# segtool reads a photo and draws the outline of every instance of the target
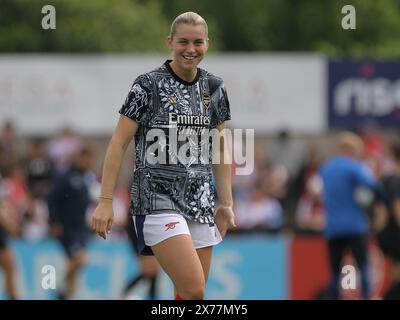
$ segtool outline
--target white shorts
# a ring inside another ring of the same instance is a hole
[[[171,237],[182,234],[187,234],[191,236],[193,244],[196,249],[215,245],[221,242],[222,238],[215,224],[203,224],[186,219],[182,215],[175,213],[168,213],[164,214],[155,214],[134,216],[133,219],[138,240],[138,249],[140,254],[147,255],[152,255],[151,247]]]

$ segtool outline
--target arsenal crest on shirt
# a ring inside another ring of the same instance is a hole
[[[205,107],[209,107],[209,106],[211,99],[209,95],[203,95],[203,104]]]

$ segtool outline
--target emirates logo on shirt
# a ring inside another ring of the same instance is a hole
[[[174,221],[176,222],[170,222],[166,224],[165,225],[166,228],[165,231],[172,229],[174,229],[177,223],[178,225],[179,221]]]
[[[205,115],[189,115],[185,114],[169,113],[169,125],[176,126],[178,134],[191,135],[200,135],[205,134],[206,128],[210,125],[211,121],[210,117]]]
[[[211,120],[209,116],[201,115],[191,115],[185,114],[169,113],[169,124],[171,125],[184,126],[209,126],[211,122]]]

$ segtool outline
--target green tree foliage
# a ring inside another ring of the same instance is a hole
[[[58,0],[54,1],[32,0],[0,0],[0,51],[5,52],[144,52],[165,50],[165,38],[168,32],[168,25],[160,10],[160,6],[154,3],[142,3],[138,1],[128,0],[111,1],[107,0]],[[41,26],[43,15],[40,9],[46,4],[52,4],[56,9],[56,30],[43,30]]]
[[[189,10],[196,10],[215,26],[215,33],[218,37],[220,49],[224,51],[282,51],[321,52],[333,57],[348,56],[400,57],[400,0],[269,0],[253,0],[249,1],[235,0],[205,0],[201,1],[191,0],[172,0],[166,1],[158,0],[169,20],[181,12]],[[356,10],[356,30],[343,30],[341,22],[344,15],[341,11],[344,5],[353,5]]]
[[[98,0],[0,0],[0,51],[5,52],[155,52],[165,51],[165,37],[168,33],[170,24],[177,15],[185,11],[197,11],[208,21],[211,50],[235,52],[252,51],[283,52],[320,52],[333,57],[385,57],[398,58],[400,54],[400,0],[205,0],[120,0],[116,1]],[[45,4],[53,4],[57,10],[57,29],[53,31],[41,30],[41,7]],[[344,5],[353,5],[356,10],[356,30],[343,30],[341,22],[344,15],[340,12]]]

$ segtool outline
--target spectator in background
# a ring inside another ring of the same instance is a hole
[[[323,231],[325,220],[322,202],[322,182],[319,173],[320,164],[321,162],[318,150],[315,146],[311,146],[307,154],[305,161],[290,187],[290,191],[293,196],[295,215],[295,225],[297,231],[311,233],[319,233]]]
[[[24,171],[20,166],[16,164],[12,164],[4,171],[3,180],[3,184],[4,192],[6,197],[13,205],[17,211],[19,223],[27,209],[28,203],[28,193],[26,185],[26,181]]]
[[[252,173],[248,175],[235,175],[232,181],[233,185],[232,185],[234,197],[238,203],[243,199],[248,199],[249,195],[257,180],[268,180],[270,173],[268,168],[266,164],[265,156],[263,152],[261,147],[256,145],[254,152],[254,169]],[[233,160],[232,169],[234,174],[237,166]]]
[[[371,158],[380,158],[384,151],[385,142],[380,133],[378,125],[372,122],[367,122],[361,127],[360,134],[362,139],[364,143],[365,149],[365,154],[367,159]]]
[[[86,261],[86,249],[85,249],[89,234],[86,219],[86,213],[91,203],[90,188],[88,184],[87,177],[90,173],[92,165],[92,151],[84,145],[73,158],[72,164],[63,172],[57,174],[48,197],[48,204],[50,216],[50,233],[59,240],[68,258],[68,262],[65,277],[65,288],[59,292],[59,299],[68,299],[76,292],[76,277],[79,271]]]
[[[53,164],[46,151],[44,143],[38,140],[33,140],[29,145],[28,154],[25,160],[25,174],[27,182],[28,192],[28,201],[23,223],[23,236],[25,239],[37,241],[45,238],[48,232],[48,214],[47,205],[45,199],[49,191],[53,172]]]
[[[303,161],[304,155],[304,150],[302,145],[296,144],[293,140],[291,135],[289,131],[284,129],[284,130],[279,131],[276,138],[268,149],[267,156],[267,161],[271,166],[279,165],[283,165],[288,171],[290,176],[293,177],[296,175]]]
[[[148,298],[154,301],[157,297],[156,293],[157,285],[157,281],[159,270],[159,266],[157,261],[154,256],[146,256],[140,255],[139,249],[139,244],[134,225],[133,220],[129,216],[126,223],[126,231],[129,241],[134,252],[138,260],[139,266],[139,274],[128,281],[128,282],[123,292],[123,298],[127,297],[129,292],[135,288],[139,284],[141,280],[145,280],[149,283]]]
[[[372,174],[360,160],[364,150],[363,142],[358,135],[348,132],[342,132],[338,138],[338,154],[324,163],[320,171],[323,182],[323,198],[326,215],[326,220],[325,235],[328,240],[330,263],[332,275],[331,282],[331,291],[333,299],[339,299],[339,286],[341,271],[341,264],[344,254],[347,249],[351,250],[361,274],[362,290],[362,298],[369,299],[371,295],[368,268],[368,224],[367,217],[362,206],[356,199],[355,194],[360,187],[366,187],[376,192],[376,194],[383,198],[382,190]]]
[[[16,135],[14,127],[12,121],[8,121],[3,125],[0,137],[0,174],[4,174],[4,170],[8,169],[11,166],[15,165],[17,161],[16,144]]]
[[[385,152],[387,148],[386,142],[382,136],[378,126],[374,121],[367,121],[362,124],[360,131],[360,135],[363,141],[365,148],[365,158],[364,162],[366,162],[373,172],[376,177],[381,177],[383,168],[385,164]]]
[[[53,172],[53,163],[48,155],[44,144],[40,140],[36,140],[31,142],[29,146],[28,155],[25,161],[25,165],[27,181],[27,185],[29,190],[30,196],[35,199],[40,199],[46,197],[49,190],[50,184],[52,178]]]
[[[114,214],[114,221],[112,227],[112,231],[110,235],[111,240],[118,238],[121,239],[128,240],[139,266],[139,274],[128,280],[123,290],[121,298],[124,299],[141,299],[143,298],[132,294],[136,288],[144,282],[148,285],[147,297],[142,297],[154,300],[156,299],[157,279],[159,270],[159,266],[155,257],[153,256],[144,256],[139,254],[139,243],[134,226],[133,219],[129,216],[130,193],[127,187],[118,186],[115,191],[112,203]]]
[[[26,239],[31,240],[39,240],[45,237],[47,233],[48,222],[48,213],[45,201],[40,201],[31,197],[29,190],[26,184],[26,180],[25,171],[20,166],[13,164],[8,167],[4,172],[4,178],[3,185],[7,200],[10,201],[15,210],[18,217],[18,222],[21,227],[22,236]]]
[[[7,192],[0,175],[0,268],[2,269],[3,273],[7,296],[11,300],[17,299],[17,294],[15,278],[15,258],[11,248],[8,243],[8,237],[13,236],[15,237],[20,235],[20,230],[18,226],[18,213],[13,203],[7,197]]]
[[[282,229],[284,220],[282,208],[279,202],[267,194],[264,186],[261,181],[257,181],[251,189],[250,196],[246,199],[242,199],[235,204],[237,225],[239,229],[246,230],[261,230],[273,232],[277,232]]]
[[[272,180],[281,185],[279,194],[275,194],[275,196],[280,202],[285,213],[289,214],[288,221],[291,222],[293,210],[293,194],[289,192],[289,188],[293,180],[296,176],[304,160],[304,146],[299,143],[295,143],[289,131],[284,129],[278,132],[277,136],[270,146],[267,151],[267,161]]]
[[[400,144],[393,144],[390,154],[395,165],[394,170],[391,174],[384,177],[383,182],[387,193],[389,205],[388,210],[384,212],[385,216],[383,222],[379,228],[378,237],[379,244],[383,252],[388,259],[391,265],[393,274],[390,287],[384,295],[384,299],[400,299]]]
[[[50,157],[54,163],[56,170],[61,171],[65,169],[71,162],[73,155],[77,153],[82,147],[82,140],[72,129],[68,128],[64,128],[59,134],[49,141],[48,146],[48,152]]]

